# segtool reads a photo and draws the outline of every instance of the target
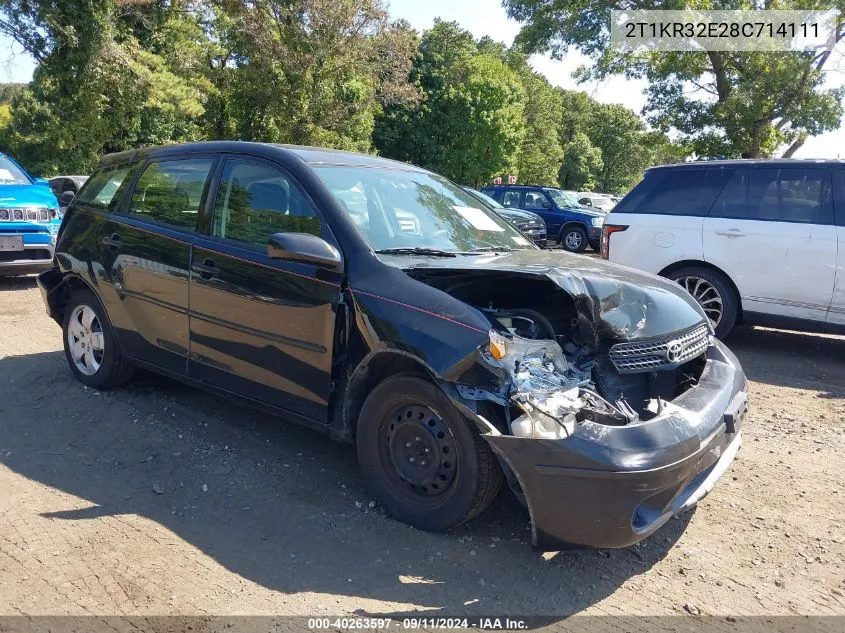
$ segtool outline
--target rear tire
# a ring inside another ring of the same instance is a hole
[[[64,312],[63,329],[64,351],[70,367],[78,381],[87,386],[100,390],[104,390],[124,384],[130,380],[134,372],[134,366],[121,352],[102,304],[92,292],[87,290],[80,290],[72,294]]]
[[[714,328],[716,337],[722,339],[732,330],[736,323],[739,310],[739,302],[733,287],[725,276],[718,272],[705,267],[695,266],[690,266],[677,269],[665,276],[670,279],[677,282],[689,292],[701,306]]]
[[[500,467],[488,444],[459,413],[445,395],[434,385],[426,380],[410,375],[399,375],[383,381],[368,396],[359,415],[356,440],[359,463],[366,484],[379,503],[396,519],[423,530],[442,531],[470,520],[486,508],[494,499],[500,488],[503,477]]]
[[[561,230],[559,241],[563,248],[568,252],[581,253],[585,251],[589,242],[587,232],[583,227],[576,225],[570,225]]]

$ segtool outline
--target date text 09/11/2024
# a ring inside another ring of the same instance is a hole
[[[308,618],[308,628],[312,630],[381,630],[393,628],[400,628],[404,630],[431,629],[467,629],[498,630],[524,630],[528,628],[528,624],[522,619],[505,617],[480,617],[476,618],[458,617],[454,618],[442,617],[431,617],[405,618],[400,621],[388,618],[370,618],[364,617],[342,618],[322,618]]]

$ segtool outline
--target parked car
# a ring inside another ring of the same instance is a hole
[[[0,153],[0,276],[19,275],[40,272],[52,266],[55,238],[61,221],[58,202],[44,179],[32,177],[9,156]]]
[[[536,545],[557,548],[563,543],[616,548],[636,543],[707,494],[732,461],[740,444],[747,385],[737,359],[716,339],[698,303],[671,281],[597,260],[541,250],[461,188],[434,173],[377,157],[323,149],[240,142],[210,142],[145,149],[106,156],[67,211],[59,237],[55,267],[37,278],[48,312],[62,327],[66,358],[75,377],[88,388],[105,389],[128,381],[136,365],[250,403],[356,445],[363,476],[374,497],[392,516],[424,530],[444,530],[472,518],[490,504],[504,478],[528,506]],[[354,221],[346,207],[364,194],[367,222]]]
[[[56,176],[48,180],[49,184],[62,209],[66,208],[75,196],[88,177],[80,175],[71,175],[69,176]]]
[[[762,161],[743,160],[688,163],[649,169],[642,181],[617,206],[606,220],[601,255],[613,261],[656,273],[678,282],[700,302],[719,337],[725,336],[738,322],[816,331],[842,332],[845,328],[845,161],[766,160]]]
[[[547,244],[547,232],[545,223],[541,217],[535,213],[528,211],[505,207],[489,196],[470,187],[462,186],[464,190],[493,211],[543,249]]]
[[[616,203],[607,196],[588,192],[582,192],[578,194],[578,202],[585,206],[600,210],[606,213],[612,210]]]
[[[492,185],[483,187],[481,191],[494,199],[506,208],[519,208],[537,213],[545,222],[549,238],[561,244],[565,250],[578,253],[583,252],[589,244],[598,251],[604,214],[605,213],[573,205],[569,198],[560,189],[525,185]]]

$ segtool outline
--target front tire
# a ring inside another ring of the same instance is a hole
[[[589,242],[587,232],[582,226],[572,225],[562,229],[560,236],[560,243],[567,252],[581,253],[585,251]]]
[[[366,484],[379,503],[395,518],[420,529],[430,531],[442,531],[468,521],[487,507],[495,497],[501,485],[502,473],[489,446],[459,413],[444,394],[430,382],[414,376],[402,375],[387,379],[376,387],[367,398],[359,416],[356,441],[359,462]]]
[[[78,381],[87,386],[100,390],[108,389],[129,382],[134,372],[134,367],[129,360],[125,358],[120,350],[102,304],[92,292],[86,290],[73,293],[64,313],[63,326],[64,351],[70,367]]]
[[[722,339],[732,330],[736,323],[739,309],[739,303],[736,294],[727,278],[718,272],[708,268],[696,266],[689,266],[672,271],[666,277],[677,282],[693,296],[705,312],[713,327],[717,338]]]

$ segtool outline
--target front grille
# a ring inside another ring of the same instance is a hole
[[[50,221],[52,217],[51,209],[38,207],[40,208],[22,208],[0,209],[0,222],[33,222],[46,223]]]
[[[609,355],[617,370],[621,373],[631,373],[651,371],[675,368],[686,362],[695,358],[705,351],[709,344],[709,329],[703,324],[683,333],[675,336],[641,342],[621,343],[612,346]]]

